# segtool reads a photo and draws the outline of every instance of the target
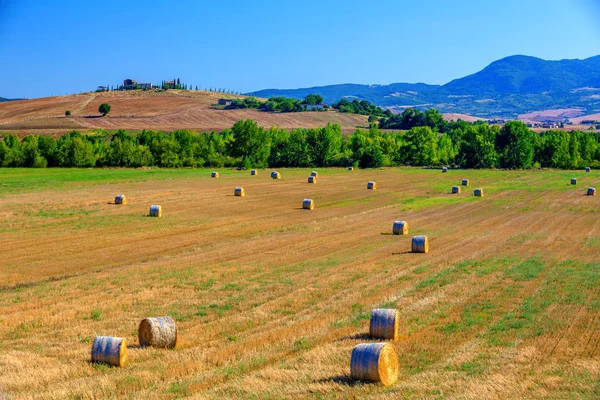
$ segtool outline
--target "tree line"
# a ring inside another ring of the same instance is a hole
[[[508,122],[502,127],[480,123],[469,123],[462,121],[450,123],[445,133],[429,126],[416,126],[404,132],[383,132],[374,124],[368,130],[358,129],[352,134],[344,136],[339,125],[331,124],[318,128],[288,130],[276,127],[268,129],[258,126],[253,120],[244,120],[220,133],[210,132],[199,133],[187,130],[167,132],[147,130],[137,133],[130,133],[122,130],[112,134],[104,131],[87,134],[74,131],[57,139],[44,136],[28,135],[21,140],[14,134],[6,134],[0,142],[0,167],[133,167],[154,166],[171,168],[184,167],[240,167],[251,168],[274,167],[302,167],[357,166],[365,168],[408,165],[417,166],[435,166],[448,165],[469,168],[514,168],[519,169],[543,167],[564,168],[600,167],[600,155],[599,136],[594,132],[553,130],[538,134],[519,121]]]
[[[309,94],[302,100],[278,96],[269,98],[267,101],[260,101],[253,97],[247,97],[243,99],[234,99],[231,104],[226,106],[225,109],[256,109],[269,112],[299,112],[306,111],[308,106],[322,104],[323,98],[321,95]]]

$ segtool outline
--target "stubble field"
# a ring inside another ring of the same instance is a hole
[[[472,399],[538,398],[600,398],[600,197],[585,196],[585,187],[600,185],[597,171],[448,171],[400,168],[376,170],[319,169],[318,184],[305,183],[310,169],[282,170],[282,180],[271,180],[268,170],[251,177],[248,171],[219,170],[221,178],[211,179],[209,170],[0,170],[0,393],[12,398],[106,398],[159,399],[180,398],[439,398]],[[354,382],[349,377],[350,352],[357,343],[367,342],[370,310],[377,307],[398,308],[401,318],[401,338],[393,344],[400,358],[399,382],[391,387]],[[139,349],[136,329],[144,317],[170,315],[176,318],[180,336],[175,350]],[[91,346],[95,335],[125,336],[129,345],[127,366],[118,369],[89,363]],[[430,235],[430,254],[409,253],[412,234]],[[409,236],[391,236],[393,220],[409,221]],[[163,205],[163,219],[146,217],[150,204]],[[449,189],[467,177],[472,184],[456,196]],[[315,199],[316,210],[301,210],[303,198]],[[127,194],[129,205],[110,204],[119,193]],[[233,197],[235,186],[245,187],[247,197]],[[475,187],[485,188],[485,198],[472,197]],[[365,189],[369,179],[378,182],[376,192]],[[568,184],[571,177],[579,177],[578,186]]]

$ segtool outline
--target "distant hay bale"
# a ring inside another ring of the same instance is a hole
[[[591,168],[590,167],[586,167],[586,172],[591,172]]]
[[[376,183],[373,181],[369,181],[367,185],[367,189],[372,190],[376,190]]]
[[[443,173],[445,173],[449,170],[448,169],[447,167],[443,167],[442,170]]]
[[[373,309],[371,314],[370,325],[370,337],[375,338],[393,340],[398,340],[399,320],[399,312],[395,309]]]
[[[281,174],[279,172],[275,171],[271,172],[271,177],[274,179],[281,179]]]
[[[305,199],[304,198],[302,206],[304,208],[302,209],[313,210],[315,206],[315,202],[311,199]]]
[[[409,228],[408,230],[408,225],[406,221],[395,221],[393,224],[393,234],[396,235],[403,235],[408,234]]]
[[[318,172],[316,171],[312,171],[311,174],[311,176],[316,177],[318,177]]]
[[[172,349],[176,346],[177,338],[177,331],[175,321],[172,317],[168,316],[163,317],[156,317],[146,318],[141,321],[138,331],[139,342],[141,347],[151,347]]]
[[[162,215],[162,207],[159,205],[151,205],[149,213],[149,216],[156,217],[160,218]]]
[[[355,346],[352,352],[350,365],[351,377],[356,380],[376,382],[380,382],[385,386],[389,386],[393,384],[397,381],[399,373],[399,368],[398,357],[394,347],[389,343],[363,343]]]
[[[412,252],[415,253],[428,253],[429,249],[429,244],[428,237],[425,235],[422,235],[418,236],[414,236],[412,239]]]
[[[95,363],[104,363],[115,366],[123,366],[126,360],[127,354],[126,340],[124,338],[104,336],[97,336],[94,340],[91,353],[91,361]]]
[[[119,205],[123,205],[127,204],[127,200],[125,195],[121,194],[122,195],[117,195],[115,198],[115,204]]]
[[[596,189],[592,187],[591,187],[587,189],[587,195],[590,196],[595,196],[596,194]]]
[[[239,197],[243,197],[245,196],[245,192],[244,188],[240,187],[236,187],[234,190],[234,195]]]
[[[317,177],[315,176],[309,176],[308,179],[308,183],[316,183],[317,179]]]
[[[479,188],[478,188],[474,190],[474,196],[477,197],[484,197],[484,194],[483,189]]]
[[[461,193],[461,187],[459,186],[453,186],[452,189],[452,193],[454,194]]]
[[[218,172],[214,171],[211,173],[211,177],[214,178],[219,178],[219,176],[220,176]]]
[[[571,185],[576,185],[577,183],[577,178],[571,178],[570,183],[571,181]]]
[[[462,179],[462,185],[465,186],[469,186],[469,180],[467,179]]]
[[[347,168],[349,171],[353,171],[355,169],[353,167],[349,167]]]
[[[251,171],[251,175],[258,175],[258,171],[256,169],[252,169]]]

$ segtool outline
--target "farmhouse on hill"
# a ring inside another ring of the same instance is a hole
[[[131,79],[126,79],[124,80],[123,89],[126,90],[134,90],[136,89],[149,90],[153,89],[153,84],[151,83],[141,83]]]
[[[218,104],[221,105],[226,106],[230,106],[232,104],[233,100],[234,99],[227,99],[223,98],[218,100]]]

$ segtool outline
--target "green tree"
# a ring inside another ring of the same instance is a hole
[[[403,149],[404,151],[406,163],[419,166],[435,165],[438,163],[437,144],[437,135],[429,126],[413,127],[404,135],[405,144]]]
[[[104,116],[105,116],[111,111],[111,107],[110,104],[106,103],[102,103],[99,107],[98,111]]]
[[[322,104],[324,99],[323,100],[323,96],[316,94],[310,94],[308,95],[307,95],[302,103],[304,104],[311,105],[315,105]]]
[[[497,167],[499,157],[495,147],[496,137],[500,129],[496,126],[491,127],[486,124],[479,124],[477,125],[470,125],[460,128],[461,133],[453,132],[453,135],[460,138],[458,159],[461,166],[469,168],[493,168]]]
[[[71,116],[71,112],[70,110],[66,110],[65,112],[65,116],[67,117]]]
[[[328,123],[329,124],[325,127],[313,129],[307,129],[306,134],[307,154],[311,164],[317,167],[325,167],[331,165],[335,157],[341,151],[342,135],[340,125]]]
[[[268,133],[264,128],[260,127],[252,120],[240,121],[235,123],[231,130],[232,136],[231,140],[227,146],[230,155],[235,158],[239,158],[241,161],[239,165],[242,166],[248,164],[258,167],[266,167],[271,148],[271,139]]]
[[[530,168],[533,163],[536,135],[533,131],[529,130],[525,123],[518,121],[508,121],[500,130],[500,132],[496,139],[496,146],[497,150],[500,155],[500,163],[503,168]]]

